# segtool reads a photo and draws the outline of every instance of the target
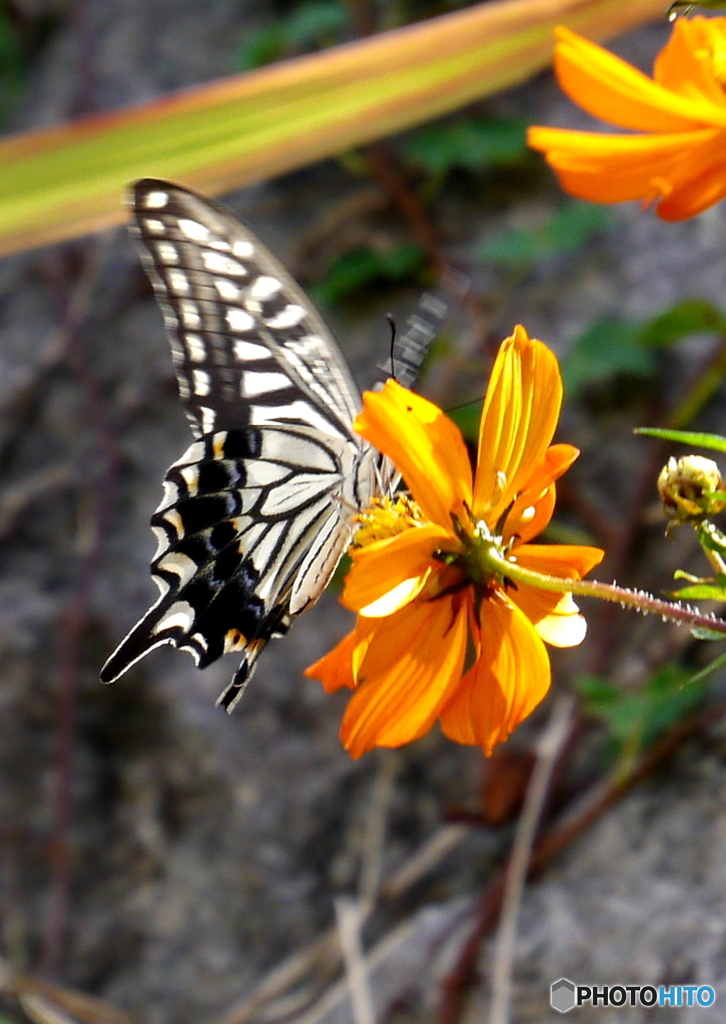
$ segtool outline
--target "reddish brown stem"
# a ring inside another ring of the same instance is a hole
[[[82,341],[85,320],[102,262],[102,251],[90,250],[82,277],[73,293],[59,296],[63,306],[63,330],[67,337],[67,358],[82,390],[88,413],[88,422],[94,424],[101,457],[101,468],[85,495],[79,490],[78,513],[86,519],[79,530],[80,563],[74,591],[61,624],[61,641],[54,781],[53,827],[50,846],[48,911],[46,916],[40,961],[40,973],[51,976],[57,972],[62,959],[71,881],[71,835],[73,820],[72,786],[80,655],[83,636],[89,622],[91,593],[95,580],[104,530],[109,521],[120,456],[106,413],[100,390],[87,362]]]
[[[424,205],[412,187],[394,154],[383,143],[377,143],[367,147],[366,156],[373,176],[388,195],[407,223],[413,237],[425,252],[437,278],[441,277],[446,267],[446,262],[439,248],[437,235],[432,221]]]

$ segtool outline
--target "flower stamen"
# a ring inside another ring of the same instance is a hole
[[[419,506],[409,494],[402,492],[392,497],[374,498],[369,507],[356,515],[355,520],[358,524],[351,543],[352,548],[360,548],[405,532],[410,529],[422,526],[424,522],[423,514]]]

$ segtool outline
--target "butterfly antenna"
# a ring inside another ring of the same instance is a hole
[[[396,380],[396,375],[394,358],[394,354],[397,330],[395,320],[392,314],[388,313],[385,318],[388,321],[391,333],[390,342],[390,350],[389,354],[390,364],[390,377],[394,380]]]
[[[387,456],[381,455],[379,461],[374,465],[374,469],[378,493],[392,497],[401,479],[401,475],[393,463]]]
[[[349,523],[351,516],[359,513],[360,509],[356,506],[347,501],[339,494],[331,493],[329,497],[333,505],[334,510],[343,522]]]
[[[390,376],[403,386],[410,389],[417,378],[431,343],[441,329],[455,303],[460,305],[469,289],[469,278],[450,267],[442,277],[435,291],[424,293],[415,309],[407,319],[405,329],[401,335],[393,335],[391,345]],[[378,367],[388,374],[389,366]]]

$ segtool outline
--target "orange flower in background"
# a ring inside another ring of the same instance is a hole
[[[425,735],[438,719],[445,734],[458,742],[481,745],[488,754],[541,702],[550,685],[550,665],[543,641],[566,648],[582,641],[587,627],[570,594],[553,593],[507,579],[485,568],[488,548],[525,568],[563,578],[579,579],[601,560],[603,551],[591,547],[530,544],[547,525],[554,509],[555,482],[580,453],[569,444],[550,445],[559,414],[563,390],[556,357],[520,327],[502,345],[492,371],[480,425],[477,472],[474,478],[461,432],[435,405],[389,380],[381,392],[364,394],[364,410],[356,420],[356,430],[395,462],[411,494],[383,500],[361,514],[342,602],[358,614],[355,630],[305,673],[322,680],[327,692],[347,685],[355,690],[342,722],[341,739],[354,758],[377,746],[398,746]]]
[[[562,90],[591,115],[627,129],[647,134],[601,134],[542,127],[529,129],[528,145],[544,153],[565,191],[580,198],[605,203],[637,199],[656,204],[659,218],[676,221],[693,216],[724,198],[726,187],[726,18],[677,20],[670,39],[655,61],[652,79],[605,50],[561,26],[556,30],[555,71]]]

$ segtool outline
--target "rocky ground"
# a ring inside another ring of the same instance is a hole
[[[358,968],[355,897],[381,890],[383,898],[362,929],[376,1021],[433,1021],[487,890],[511,843],[513,823],[470,823],[481,807],[483,760],[478,750],[457,748],[435,733],[404,750],[350,760],[336,737],[345,696],[326,697],[301,671],[344,633],[349,619],[331,593],[266,652],[253,684],[233,716],[215,710],[214,700],[234,668],[226,661],[199,674],[187,657],[168,648],[156,652],[113,688],[98,684],[101,662],[155,595],[147,564],[155,546],[148,525],[165,469],[189,443],[159,315],[127,236],[122,233],[13,257],[0,263],[0,532],[2,567],[0,582],[0,950],[13,970],[45,975],[104,1002],[93,1011],[65,1004],[69,1019],[113,1021],[112,1006],[140,1024],[266,1021],[366,1023],[365,1004],[354,1011],[339,969],[339,936],[347,937],[348,969]],[[525,891],[513,967],[513,1021],[536,1024],[557,1018],[548,1006],[550,982],[562,975],[584,983],[711,983],[726,1001],[726,735],[717,715],[570,844]],[[726,206],[684,224],[667,225],[633,207],[614,210],[612,225],[576,254],[553,257],[514,281],[474,261],[473,247],[507,226],[534,226],[557,201],[557,190],[537,180],[515,205],[487,201],[486,183],[465,179],[444,190],[434,212],[448,256],[468,268],[479,312],[456,317],[463,358],[435,366],[424,388],[444,399],[482,394],[486,355],[518,320],[562,354],[593,319],[604,316],[646,317],[686,297],[724,301]],[[236,47],[261,17],[266,5],[246,1],[94,0],[72,4],[40,0],[14,6],[46,19],[44,41],[32,52],[9,128],[49,125],[83,111],[112,108],[230,72]],[[571,485],[608,524],[630,515],[651,442],[631,438],[631,427],[659,405],[651,391],[640,385],[618,406],[580,403],[565,411],[560,437],[583,448]],[[363,188],[332,163],[230,197],[231,206],[291,267],[305,271],[304,253],[324,214]],[[656,662],[686,646],[661,622],[630,622],[619,612],[592,620],[592,646],[556,658],[558,690],[607,651],[613,677],[632,685]],[[384,312],[405,310],[413,295],[385,291],[335,309],[329,319],[362,386],[386,352]],[[693,554],[685,537],[666,543],[656,515],[623,573],[623,582],[660,586]],[[563,125],[586,124],[545,76],[488,104],[485,110]],[[585,729],[548,813],[552,822],[599,778],[607,761],[599,734]],[[512,741],[511,761],[498,766],[488,806],[511,783],[515,803],[531,746],[553,708],[552,700]],[[479,981],[461,992],[461,1021],[486,1020],[494,951],[486,938],[473,960]],[[696,336],[679,354],[661,358],[658,395],[667,403],[712,342]],[[46,1021],[60,994],[40,994],[29,981],[23,1008],[10,994],[0,1006],[0,1021]],[[657,25],[618,41],[617,50],[647,68],[668,30]],[[632,1024],[662,1019],[655,1011],[579,1010],[576,1020]],[[686,1024],[724,1019],[718,1004],[714,1010],[660,1011],[662,1018]],[[723,393],[698,420],[703,429],[723,430]],[[591,530],[572,499],[564,501],[568,525]],[[288,978],[267,975],[287,961]],[[390,214],[384,230],[402,231]]]

